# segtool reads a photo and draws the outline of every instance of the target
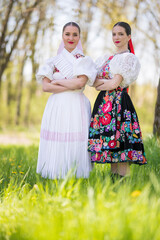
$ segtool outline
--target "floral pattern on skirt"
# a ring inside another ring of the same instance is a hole
[[[99,163],[108,163],[127,162],[139,164],[143,164],[147,163],[144,151],[141,132],[137,115],[135,109],[129,96],[127,92],[126,88],[117,87],[117,89],[110,91],[101,91],[99,94],[95,103],[92,115],[89,133],[88,149],[91,153],[91,161]]]

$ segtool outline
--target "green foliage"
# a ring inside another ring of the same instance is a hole
[[[160,143],[158,139],[148,137],[145,141],[145,147],[148,164],[144,166],[139,166],[135,165],[131,166],[131,176],[121,180],[112,183],[110,176],[110,165],[96,165],[90,175],[89,179],[76,179],[69,173],[65,180],[54,180],[44,179],[36,174],[36,166],[38,150],[38,146],[21,147],[23,146],[2,146],[0,149],[0,159],[1,163],[0,174],[0,239],[5,240],[41,240],[45,239],[86,240],[125,240],[135,240],[158,240],[160,235],[159,220],[160,222],[160,165],[159,161],[160,157]]]

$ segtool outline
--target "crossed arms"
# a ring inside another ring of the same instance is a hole
[[[86,83],[88,79],[88,77],[84,75],[81,75],[77,77],[72,79],[66,79],[54,80],[52,81],[46,77],[43,78],[42,88],[44,92],[57,93],[64,92],[69,90],[73,90],[80,89],[85,86]]]
[[[110,90],[116,89],[120,84],[122,82],[123,78],[121,75],[117,74],[110,80],[104,79],[98,79],[97,77],[96,81],[95,81],[93,86],[97,89],[96,90],[100,91],[107,90],[109,91]]]
[[[56,93],[65,92],[63,91],[82,89],[80,88],[84,87],[88,79],[88,77],[84,75],[81,75],[77,77],[72,79],[66,79],[54,80],[52,81],[46,77],[44,79],[43,77],[43,82],[42,87],[44,92]],[[97,78],[93,86],[94,87],[99,91],[108,90],[112,90],[118,87],[123,79],[123,78],[121,75],[117,74],[110,80],[103,79],[99,79]]]

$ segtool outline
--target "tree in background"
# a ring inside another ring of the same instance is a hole
[[[153,57],[154,61],[153,63],[156,67],[157,76],[159,79],[158,78],[157,94],[157,98],[155,108],[154,118],[153,129],[153,134],[157,136],[160,136],[160,40],[159,42],[160,36],[160,2],[157,0],[139,0],[138,3],[136,25],[137,30],[141,32],[145,38],[141,41],[145,44],[142,45],[143,47],[143,51],[146,49],[146,52],[148,49],[144,47],[147,41],[151,42],[154,47]],[[145,20],[145,24],[141,24],[142,21],[141,16],[145,16],[146,22]],[[153,78],[155,77],[154,75]]]
[[[30,1],[24,0],[26,1],[14,0],[7,0],[6,2],[2,1],[0,2],[1,6],[0,16],[1,20],[0,27],[1,31],[0,40],[0,67],[1,65],[0,72],[0,91],[1,89],[2,75],[7,67],[13,52],[16,47],[19,40],[22,34],[25,29],[31,15],[31,14],[37,6],[41,1],[36,0],[34,1]]]
[[[3,91],[1,92],[7,96],[6,105],[11,107],[14,102],[14,108],[12,107],[14,114],[14,122],[17,124],[24,124],[28,125],[34,121],[31,114],[33,107],[32,100],[35,98],[38,91],[35,74],[40,63],[44,62],[47,57],[44,53],[45,49],[46,39],[48,40],[47,47],[51,51],[58,41],[57,36],[57,26],[62,26],[61,20],[67,16],[68,21],[75,21],[80,24],[82,32],[82,40],[84,52],[88,54],[88,51],[96,39],[101,35],[103,36],[103,42],[104,50],[102,46],[96,45],[95,50],[102,49],[101,56],[107,52],[111,53],[112,49],[111,42],[108,42],[108,37],[114,23],[118,21],[125,21],[129,22],[137,36],[134,40],[137,47],[138,43],[143,49],[146,41],[153,41],[155,48],[159,49],[158,36],[159,38],[159,12],[157,12],[159,8],[158,0],[119,0],[112,0],[108,1],[102,0],[77,0],[73,1],[53,0],[40,1],[32,0],[5,0],[7,1],[0,0],[0,27],[1,31],[0,36],[0,87],[2,91],[3,84]],[[32,71],[32,75],[30,79],[26,80],[23,70],[27,62],[29,60]],[[155,113],[155,129],[158,129],[158,115],[160,111],[157,111],[160,96],[158,98]],[[143,35],[143,43],[139,37],[140,31]],[[155,62],[158,62],[158,55],[155,53]],[[134,87],[131,87],[131,94],[134,94]],[[142,21],[142,12],[146,19]],[[143,29],[142,22],[145,22],[145,29]],[[100,57],[96,53],[95,57]],[[23,111],[21,110],[23,101]],[[13,122],[10,117],[9,122]],[[8,109],[8,114],[11,112]],[[53,35],[55,41],[53,41]]]
[[[7,106],[11,106],[11,101],[16,101],[15,123],[20,124],[21,110],[22,93],[24,86],[24,80],[23,71],[26,61],[26,60],[30,59],[32,64],[32,77],[31,82],[27,84],[28,86],[28,97],[26,105],[25,117],[25,123],[28,124],[29,115],[30,109],[30,104],[32,97],[35,92],[37,85],[36,86],[35,73],[38,66],[35,59],[36,49],[35,47],[37,43],[38,32],[41,28],[42,38],[45,34],[45,30],[52,25],[53,17],[51,17],[48,20],[47,13],[48,6],[51,2],[52,6],[54,5],[54,1],[45,1],[45,2],[37,0],[32,1],[24,0],[10,0],[6,1],[1,1],[0,4],[1,8],[0,13],[1,22],[0,27],[2,30],[0,36],[0,91],[2,91],[2,82],[3,77],[8,87],[3,90],[7,91]],[[17,72],[16,81],[13,78],[13,74],[8,71]],[[11,124],[10,110],[8,114],[10,120],[9,121]],[[8,67],[10,62],[10,66],[14,66],[14,68]],[[10,97],[14,95],[14,98]]]

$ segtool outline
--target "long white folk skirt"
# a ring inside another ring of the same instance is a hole
[[[92,168],[92,165],[90,159],[90,154],[87,150],[88,138],[89,125],[90,121],[91,113],[90,103],[88,99],[82,92],[74,91],[67,92],[61,93],[51,95],[49,98],[45,108],[42,120],[39,149],[37,169],[37,173],[40,173],[42,177],[46,178],[55,179],[64,178],[70,170],[75,174],[77,178],[83,177],[85,178],[89,177],[89,174]]]

